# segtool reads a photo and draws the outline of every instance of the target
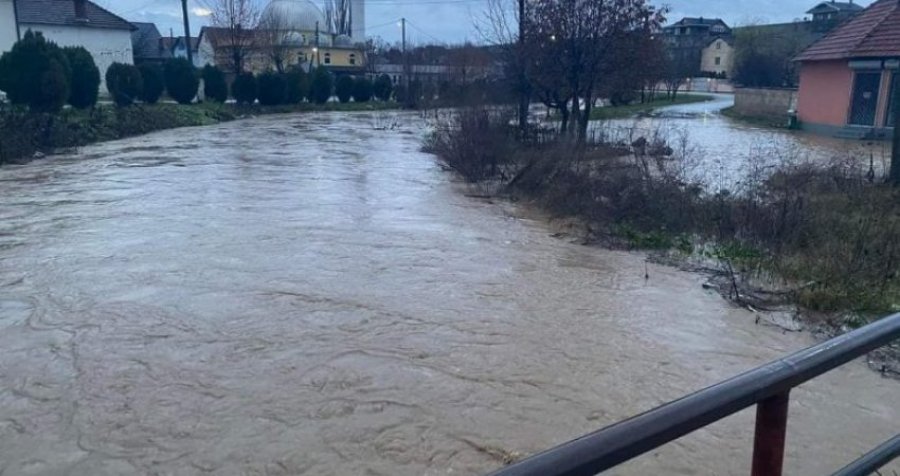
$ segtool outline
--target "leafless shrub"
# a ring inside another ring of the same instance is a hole
[[[508,108],[470,107],[451,112],[448,120],[437,120],[433,122],[434,131],[425,145],[425,150],[437,154],[445,166],[459,173],[467,182],[474,183],[489,181],[505,182],[510,180],[519,162],[516,158],[510,131],[510,122],[514,114]]]

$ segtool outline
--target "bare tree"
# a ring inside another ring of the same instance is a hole
[[[276,9],[266,10],[264,15],[260,18],[256,36],[257,44],[257,49],[266,55],[279,73],[284,73],[287,60],[292,46],[296,40],[291,37],[292,30],[289,19],[285,17],[281,11]]]
[[[525,22],[527,15],[523,15],[529,6],[527,1],[510,2],[506,0],[488,0],[485,12],[476,22],[476,29],[487,43],[498,47],[501,54],[501,58],[508,77],[516,78],[515,83],[516,93],[519,97],[519,109],[518,118],[520,129],[526,131],[528,124],[528,109],[533,92],[528,78],[529,54],[525,42],[525,37],[522,33],[526,28]]]
[[[691,56],[682,56],[676,51],[669,51],[666,56],[662,73],[663,75],[663,81],[666,87],[669,98],[674,101],[677,97],[678,92],[685,83],[686,79],[696,75],[700,68]]]
[[[533,0],[526,11],[526,37],[524,42],[529,55],[539,48],[547,52],[537,56],[543,61],[540,67],[534,66],[527,69],[533,82],[553,83],[560,88],[556,95],[566,94],[570,103],[572,119],[577,124],[577,136],[580,141],[585,140],[594,101],[610,73],[622,67],[630,61],[626,55],[618,54],[632,46],[636,36],[648,38],[658,31],[664,19],[665,10],[657,10],[645,0]],[[548,74],[556,77],[547,81]]]
[[[226,51],[224,57],[229,67],[235,75],[242,73],[247,59],[256,46],[257,41],[255,30],[258,26],[260,17],[260,12],[254,0],[202,0],[210,12],[211,26],[219,28],[222,33],[217,49]]]
[[[451,78],[459,84],[466,84],[475,79],[478,74],[483,74],[490,65],[491,59],[484,49],[475,46],[470,43],[466,43],[457,47],[451,47],[447,49],[447,63],[451,70]]]

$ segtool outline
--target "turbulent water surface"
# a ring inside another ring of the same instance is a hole
[[[171,131],[84,148],[80,153],[0,169],[0,473],[7,475],[256,475],[434,475],[483,473],[519,457],[601,427],[813,343],[813,338],[755,324],[754,316],[701,289],[703,277],[649,264],[640,255],[585,247],[552,237],[549,229],[512,208],[466,197],[419,147],[421,132],[411,117],[362,114],[319,114],[269,117],[202,128]],[[788,441],[788,475],[819,475],[835,470],[900,429],[900,387],[856,362],[794,391]],[[748,410],[624,466],[617,474],[747,474],[754,416]],[[396,119],[403,126],[381,130]]]

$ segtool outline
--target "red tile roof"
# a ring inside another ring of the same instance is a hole
[[[856,58],[879,57],[900,57],[900,0],[878,0],[852,19],[836,28],[826,36],[812,45],[795,58],[796,61],[823,61]]]

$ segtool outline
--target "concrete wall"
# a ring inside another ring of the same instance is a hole
[[[804,63],[801,67],[797,111],[799,120],[804,123],[841,127],[846,126],[852,90],[853,74],[846,61],[831,61],[827,62],[812,62]]]
[[[737,88],[735,91],[735,104],[734,109],[738,114],[750,116],[788,117],[788,111],[796,108],[797,91],[793,89],[769,89]]]
[[[90,52],[101,74],[101,83],[100,94],[106,94],[105,79],[105,74],[110,65],[115,62],[133,64],[133,56],[131,36],[131,32],[126,30],[117,30],[97,28],[87,28],[67,26],[27,24],[22,24],[21,28],[23,32],[29,29],[36,32],[42,32],[45,38],[56,43],[60,46],[82,46]]]
[[[4,52],[9,51],[17,40],[17,37],[13,5],[12,0],[0,0],[0,56]]]
[[[706,72],[724,73],[730,78],[732,73],[734,58],[734,48],[727,42],[721,39],[717,39],[708,46],[703,49],[701,63],[701,71]],[[717,65],[716,62],[717,57],[719,61]]]
[[[734,88],[730,81],[719,79],[698,77],[700,78],[689,78],[683,83],[681,92],[717,93],[734,93]]]

